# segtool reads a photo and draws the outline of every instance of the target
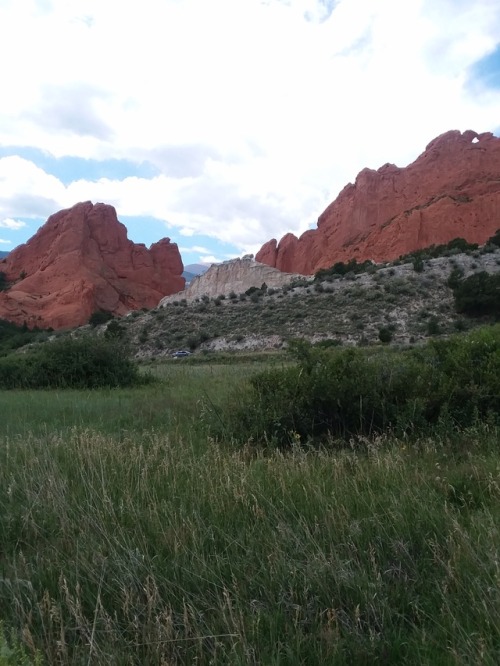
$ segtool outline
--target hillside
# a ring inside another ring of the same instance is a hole
[[[462,254],[453,250],[446,256],[423,260],[421,264],[414,259],[370,266],[365,273],[328,276],[320,280],[302,278],[276,289],[250,289],[245,293],[215,298],[203,297],[190,304],[183,298],[148,312],[134,312],[99,329],[102,333],[107,326],[130,341],[138,358],[149,359],[168,357],[175,349],[190,349],[196,352],[279,350],[292,338],[303,337],[314,343],[330,341],[334,344],[355,345],[378,344],[381,329],[387,329],[394,344],[417,343],[432,335],[444,335],[470,328],[485,320],[473,320],[455,312],[452,290],[447,283],[453,271],[462,270],[464,277],[484,271],[491,273],[500,273],[500,247],[491,245]]]

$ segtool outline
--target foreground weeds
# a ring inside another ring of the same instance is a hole
[[[33,660],[38,653],[46,664],[444,664],[495,664],[500,660],[499,482],[498,432],[493,429],[469,430],[454,442],[423,440],[416,443],[378,439],[364,442],[363,452],[350,447],[336,452],[295,450],[285,453],[232,447],[201,439],[194,429],[114,433],[76,426],[59,432],[3,436],[0,449],[0,615],[11,641]],[[104,411],[109,393],[102,396]]]

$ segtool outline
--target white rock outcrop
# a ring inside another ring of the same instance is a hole
[[[205,296],[216,297],[220,295],[229,296],[232,291],[238,295],[253,287],[260,288],[263,283],[272,288],[281,287],[294,279],[303,278],[310,280],[312,277],[291,273],[286,273],[254,260],[252,255],[247,255],[242,258],[233,259],[219,264],[214,264],[203,274],[195,277],[186,289],[170,296],[164,297],[158,305],[162,306],[179,299],[185,299],[188,303]]]

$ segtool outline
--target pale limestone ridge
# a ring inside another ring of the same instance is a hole
[[[221,295],[228,296],[233,292],[237,294],[243,293],[252,287],[260,288],[263,283],[272,288],[281,287],[296,278],[303,278],[304,276],[292,273],[286,273],[254,260],[252,255],[247,255],[242,258],[233,259],[219,264],[214,264],[203,274],[195,277],[186,289],[171,296],[164,297],[158,305],[163,306],[176,300],[182,299],[191,302],[204,296],[211,298]]]

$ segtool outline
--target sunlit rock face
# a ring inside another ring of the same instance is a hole
[[[322,268],[328,268],[336,262],[352,259],[382,261],[396,259],[401,255],[435,244],[445,243],[460,236],[471,242],[484,243],[500,226],[500,139],[489,133],[478,134],[471,130],[464,132],[450,131],[434,139],[414,162],[404,169],[388,163],[377,170],[365,169],[359,173],[354,184],[348,184],[319,217],[317,229],[307,231],[298,238],[292,234],[285,235],[279,243],[274,239],[266,243],[256,255],[256,260],[284,271],[311,274]]]
[[[11,252],[0,264],[0,271],[4,272],[11,288],[0,293],[0,317],[19,324],[25,323],[30,327],[62,329],[75,327],[87,323],[92,313],[100,310],[122,315],[132,310],[155,307],[162,297],[183,289],[186,280],[182,277],[183,265],[177,246],[165,238],[149,248],[128,240],[126,227],[119,222],[114,207],[100,203],[83,202],[52,215],[31,239]]]
[[[236,294],[243,293],[252,287],[260,288],[264,283],[269,287],[280,287],[290,282],[293,278],[304,277],[293,274],[289,274],[255,261],[251,255],[213,265],[203,274],[195,277],[184,291],[161,300],[160,306],[184,297],[188,303],[205,296],[212,298],[221,295],[228,296],[232,291]]]

